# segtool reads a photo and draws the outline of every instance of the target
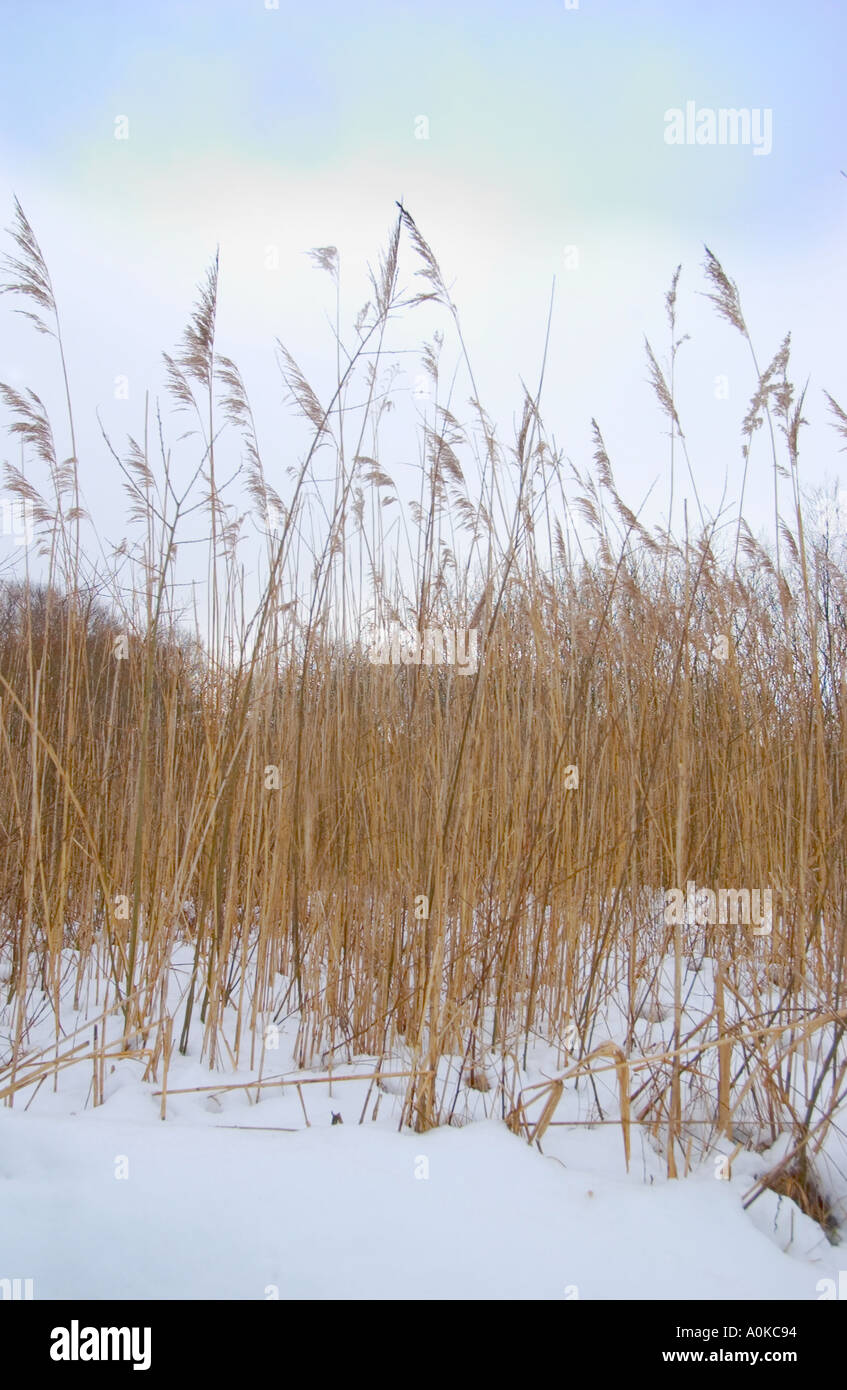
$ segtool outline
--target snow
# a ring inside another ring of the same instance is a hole
[[[280,1030],[280,1049],[264,1053],[262,1099],[243,1085],[258,1075],[244,1065],[212,1072],[202,1054],[202,1027],[194,1025],[186,1057],[174,1050],[168,1077],[167,1118],[160,1119],[160,1080],[144,1079],[144,1059],[108,1061],[103,1104],[92,1107],[90,1058],[60,1071],[57,1079],[19,1089],[11,1107],[0,1108],[0,1278],[33,1279],[35,1299],[673,1299],[818,1299],[818,1281],[837,1278],[847,1259],[793,1203],[768,1191],[746,1211],[744,1194],[785,1149],[781,1140],[769,1152],[737,1154],[728,1180],[718,1177],[718,1149],[695,1155],[689,1176],[669,1181],[660,1148],[643,1127],[633,1126],[629,1172],[619,1124],[566,1123],[585,1118],[590,1088],[569,1086],[538,1151],[508,1129],[492,1092],[461,1089],[455,1121],[423,1134],[399,1129],[403,1080],[372,1086],[373,1059],[341,1058],[329,1084],[324,1061],[294,1073],[291,1024]],[[529,1052],[524,1086],[556,1074],[557,1052],[539,1043]],[[51,1039],[51,1017],[46,1007],[27,1042],[33,1055]],[[595,1079],[605,1105],[616,1097],[614,1070]],[[300,1088],[272,1084],[281,1074],[308,1082]],[[81,1011],[65,1020],[69,1032],[86,1021]],[[449,1063],[438,1085],[452,1096]],[[114,1017],[109,1037],[120,1038],[120,1017]],[[90,1017],[99,1014],[103,1000],[90,1002]]]
[[[816,1281],[837,1267],[826,1243],[808,1233],[810,1259],[788,1256],[742,1211],[736,1185],[701,1176],[651,1187],[587,1169],[593,1144],[581,1144],[572,1167],[542,1156],[493,1121],[415,1136],[369,1126],[326,1126],[295,1134],[221,1130],[217,1125],[171,1126],[143,1116],[143,1103],[133,1117],[89,1120],[4,1116],[0,1122],[4,1203],[3,1263],[35,1278],[36,1297],[253,1299],[278,1298],[563,1299],[577,1287],[579,1298],[814,1298]],[[116,1156],[129,1159],[129,1177],[114,1178]]]
[[[730,1181],[715,1180],[711,1165],[681,1181],[664,1180],[652,1154],[653,1182],[622,1173],[619,1135],[609,1131],[558,1131],[542,1156],[495,1119],[417,1134],[380,1124],[330,1124],[331,1107],[354,1114],[345,1101],[310,1098],[309,1108],[324,1121],[298,1133],[224,1128],[222,1118],[202,1110],[190,1119],[160,1122],[152,1087],[135,1085],[87,1113],[55,1117],[0,1111],[3,1274],[35,1278],[35,1298],[246,1299],[284,1298],[453,1299],[632,1299],[814,1299],[818,1279],[838,1276],[838,1252],[793,1205],[793,1244],[786,1252],[771,1228],[778,1199],[769,1193],[747,1213],[740,1203],[744,1183],[737,1161]],[[271,1126],[292,1118],[285,1103],[269,1099],[253,1109],[256,1123]],[[249,1123],[236,1108],[227,1123]],[[124,1156],[128,1176],[116,1176]]]

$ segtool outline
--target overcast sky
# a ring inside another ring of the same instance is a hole
[[[0,221],[7,227],[18,195],[49,262],[63,319],[79,430],[84,494],[103,535],[113,541],[126,531],[119,480],[100,439],[95,410],[118,441],[139,431],[145,391],[162,389],[161,352],[176,348],[200,279],[220,246],[219,348],[239,361],[253,397],[270,471],[292,461],[272,342],[281,337],[324,397],[334,371],[333,287],[304,254],[313,246],[337,245],[342,260],[342,318],[349,327],[366,296],[366,268],[386,241],[401,197],[438,255],[458,307],[481,398],[508,442],[521,382],[536,383],[552,285],[557,282],[542,413],[558,445],[581,467],[590,461],[590,417],[600,423],[623,497],[636,509],[652,487],[653,519],[667,503],[667,427],[646,380],[644,335],[664,363],[669,342],[663,297],[680,262],[679,329],[692,335],[678,360],[679,409],[697,482],[708,505],[737,498],[741,478],[739,428],[755,383],[745,343],[701,298],[704,242],[737,282],[761,366],[791,329],[794,380],[810,380],[801,468],[804,485],[841,477],[840,439],[828,426],[823,388],[847,406],[847,288],[845,78],[847,14],[842,3],[717,0],[589,0],[482,4],[477,0],[304,5],[272,0],[147,0],[142,4],[2,0],[0,59]],[[0,380],[33,386],[58,413],[61,399],[50,343],[33,335],[0,299]],[[768,144],[668,144],[668,112],[745,108],[769,130]],[[771,466],[761,437],[751,460],[748,513],[755,526],[769,524]],[[414,315],[395,337],[397,347],[417,344],[439,321]],[[416,444],[394,441],[398,470],[416,458]],[[406,246],[402,276],[410,284],[417,265]],[[113,397],[118,376],[128,378],[128,400]],[[4,433],[0,458],[18,458]],[[406,390],[420,368],[408,357]]]

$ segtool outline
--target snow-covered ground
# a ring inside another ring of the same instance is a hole
[[[794,1209],[793,1238],[770,1193],[747,1214],[741,1209],[742,1174],[717,1182],[710,1168],[683,1181],[643,1184],[640,1173],[622,1177],[616,1148],[603,1132],[568,1134],[541,1156],[494,1120],[414,1136],[381,1126],[329,1125],[329,1100],[314,1103],[326,1122],[299,1133],[223,1129],[222,1124],[280,1123],[293,1117],[279,1101],[267,1101],[250,1117],[237,1107],[217,1117],[190,1116],[161,1123],[149,1095],[129,1085],[93,1114],[79,1117],[0,1115],[0,1190],[2,1194],[2,1275],[33,1278],[35,1298],[245,1299],[292,1298],[678,1299],[815,1299],[818,1280],[837,1276],[839,1257],[814,1224]]]
[[[200,1057],[202,1032],[197,1025],[186,1057],[175,1050],[168,1077],[167,1118],[160,1119],[160,1081],[144,1080],[145,1060],[107,1061],[102,1105],[91,1106],[92,1061],[83,1059],[51,1078],[16,1092],[14,1108],[0,1108],[0,1279],[31,1279],[34,1298],[246,1299],[291,1298],[456,1299],[819,1299],[821,1280],[837,1280],[847,1255],[791,1202],[767,1192],[745,1212],[741,1199],[783,1150],[737,1155],[729,1179],[721,1178],[718,1152],[703,1153],[687,1177],[669,1182],[660,1150],[643,1127],[633,1127],[630,1169],[626,1171],[620,1125],[554,1124],[543,1135],[543,1154],[509,1131],[491,1092],[463,1090],[453,1124],[422,1134],[398,1130],[403,1081],[342,1081],[339,1077],[373,1072],[373,1060],[338,1061],[331,1088],[317,1062],[301,1088],[268,1084],[255,1104],[255,1090],[223,1088],[256,1079],[256,1071],[211,1070]],[[292,1071],[285,1028],[278,1050],[264,1054],[265,1081]],[[555,1120],[569,1121],[585,1115],[586,1086],[565,1091]],[[555,1074],[555,1054],[539,1047],[529,1057],[529,1081]],[[50,1039],[51,1012],[44,1008],[29,1045]],[[112,1023],[112,1037],[120,1037],[119,1015]]]

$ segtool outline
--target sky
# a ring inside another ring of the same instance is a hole
[[[113,542],[126,532],[120,479],[101,438],[96,412],[117,445],[141,428],[145,396],[162,390],[162,351],[174,351],[215,250],[220,250],[219,346],[241,366],[280,488],[302,442],[280,389],[273,341],[284,341],[324,401],[332,391],[334,288],[305,254],[315,246],[337,245],[341,264],[341,318],[348,334],[401,198],[438,256],[455,303],[482,401],[508,444],[525,383],[537,387],[552,293],[553,305],[541,411],[557,446],[582,469],[591,462],[591,418],[600,425],[621,494],[633,509],[659,521],[668,491],[668,427],[646,378],[645,335],[663,366],[669,350],[664,295],[681,263],[678,310],[684,342],[677,361],[678,408],[700,497],[711,510],[738,499],[742,471],[739,426],[756,383],[748,346],[702,297],[704,245],[710,247],[737,284],[760,367],[792,331],[792,379],[808,387],[801,485],[843,484],[842,441],[829,425],[824,389],[847,406],[847,370],[843,342],[847,290],[845,82],[847,14],[841,4],[626,2],[426,3],[296,4],[271,0],[148,0],[144,5],[0,0],[0,225],[9,226],[17,195],[47,256],[61,312],[77,419],[83,492],[103,537]],[[48,340],[35,338],[7,297],[0,299],[0,380],[37,389],[61,425],[61,386]],[[749,143],[668,143],[670,111],[693,112],[702,132],[722,108],[752,112]],[[390,345],[406,353],[398,386],[410,394],[419,368],[414,351],[439,322],[427,307],[396,328]],[[757,439],[744,506],[754,528],[771,526],[771,459]],[[412,467],[419,446],[397,429],[385,467]],[[412,286],[417,265],[407,244],[400,274]],[[459,382],[453,411],[465,420],[468,387]],[[0,459],[19,458],[4,432]],[[0,560],[13,543],[0,534]]]

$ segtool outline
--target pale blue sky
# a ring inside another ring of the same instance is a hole
[[[349,322],[365,296],[365,262],[376,258],[401,194],[439,255],[458,302],[483,398],[506,434],[519,400],[518,375],[530,381],[537,371],[552,276],[558,283],[544,413],[559,442],[580,465],[587,461],[589,417],[600,420],[623,493],[635,505],[666,471],[664,425],[644,380],[643,334],[662,357],[668,344],[662,296],[679,261],[682,328],[694,335],[680,359],[680,404],[699,481],[715,506],[726,474],[738,486],[738,428],[753,386],[742,345],[698,297],[704,241],[737,280],[762,362],[793,328],[796,375],[811,375],[805,478],[811,482],[840,469],[837,438],[827,430],[821,387],[847,403],[843,331],[847,294],[845,81],[847,14],[839,3],[621,3],[481,3],[265,5],[264,0],[158,0],[138,5],[0,2],[0,221],[7,226],[18,194],[48,256],[65,320],[74,389],[107,534],[115,535],[121,498],[98,443],[95,406],[117,435],[136,430],[144,388],[160,385],[160,351],[173,349],[215,245],[221,246],[221,346],[242,363],[264,427],[277,432],[282,419],[272,359],[273,337],[280,335],[321,385],[328,383],[335,356],[326,322],[333,296],[302,255],[311,246],[335,243],[342,253],[344,311]],[[691,99],[700,107],[770,108],[774,150],[760,158],[748,147],[668,147],[663,113]],[[50,358],[0,302],[0,379],[28,380],[53,403]],[[119,372],[131,378],[130,402],[114,402],[111,382]],[[730,399],[716,404],[712,384],[719,372],[730,377]],[[433,326],[422,320],[396,341],[412,346]],[[264,262],[267,245],[279,248],[279,270],[270,277]],[[579,271],[565,269],[564,247],[579,246]],[[130,140],[113,139],[118,115],[129,117]],[[428,119],[429,139],[415,139],[415,120]]]
[[[279,10],[266,10],[263,0],[158,0],[133,6],[44,0],[39,4],[3,3],[2,149],[13,169],[59,180],[106,176],[113,115],[130,113],[138,163],[187,162],[228,152],[249,163],[310,171],[367,156],[412,161],[407,111],[428,113],[439,159],[469,177],[508,181],[517,195],[557,206],[565,196],[615,217],[635,213],[697,222],[731,191],[735,214],[765,224],[779,210],[785,233],[817,211],[823,185],[844,158],[843,54],[847,24],[843,6],[818,0],[801,9],[789,3],[638,3],[583,0],[578,10],[566,10],[563,0],[531,3],[323,4],[311,7],[280,0]],[[777,141],[769,162],[711,150],[711,159],[670,163],[653,136],[665,110],[692,98],[704,105],[772,107]]]

